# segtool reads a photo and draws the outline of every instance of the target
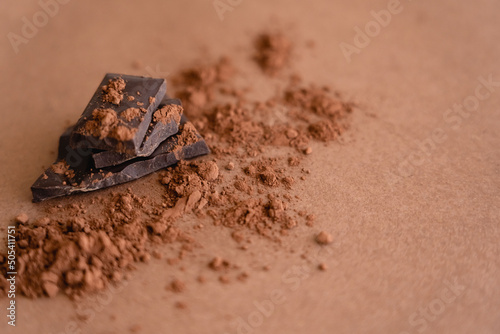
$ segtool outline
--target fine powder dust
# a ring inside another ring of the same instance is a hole
[[[236,89],[231,81],[239,76],[229,57],[224,57],[212,64],[202,64],[179,72],[175,79],[176,95],[183,101],[184,111],[193,124],[186,125],[198,129],[213,152],[210,156],[192,161],[184,161],[157,173],[159,183],[163,189],[163,196],[136,196],[131,189],[105,196],[98,192],[73,204],[62,205],[55,201],[46,214],[32,218],[22,214],[17,217],[17,288],[21,294],[33,298],[63,293],[74,299],[99,291],[128,277],[136,262],[147,262],[162,255],[158,252],[160,244],[176,244],[179,251],[168,257],[167,262],[173,264],[185,259],[187,254],[196,252],[200,245],[177,220],[185,214],[194,213],[192,219],[200,219],[200,225],[207,222],[229,230],[232,241],[242,249],[254,238],[264,238],[278,247],[291,230],[300,225],[314,226],[314,215],[297,209],[297,198],[289,195],[297,183],[305,181],[310,171],[301,167],[303,160],[310,158],[312,141],[329,142],[338,138],[348,128],[352,105],[342,100],[330,88],[304,84],[298,75],[285,75],[282,71],[291,66],[289,61],[292,44],[283,34],[264,34],[258,36],[253,54],[254,60],[264,76],[281,76],[280,90],[272,97],[263,101],[252,101],[247,96],[248,89]],[[207,268],[220,274],[219,281],[225,284],[230,282],[228,271],[234,271],[238,280],[245,281],[249,276],[247,271],[214,254],[213,260],[207,263]],[[0,295],[6,295],[8,286],[5,276],[7,271],[7,257],[3,253],[0,257]],[[331,235],[311,231],[311,240],[323,245],[333,242]],[[184,282],[175,280],[167,283],[167,290],[182,294],[186,287]],[[119,95],[120,84],[109,84],[108,93],[112,96]],[[275,118],[276,110],[287,110],[279,118]],[[202,283],[206,279],[199,275],[198,282]],[[189,136],[182,140],[190,143]],[[64,165],[59,172],[64,173]]]

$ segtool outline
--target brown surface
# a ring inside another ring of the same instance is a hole
[[[237,333],[233,320],[250,316],[279,289],[283,294],[255,333],[351,332],[416,333],[420,326],[412,327],[408,319],[415,311],[437,304],[449,282],[457,278],[464,291],[433,320],[427,321],[426,333],[497,333],[500,329],[500,211],[499,101],[500,87],[480,104],[479,111],[459,118],[460,125],[454,128],[442,118],[446,110],[473,93],[479,76],[500,78],[498,70],[500,26],[496,17],[500,8],[496,2],[484,0],[471,4],[443,1],[439,3],[404,2],[404,10],[348,64],[338,46],[340,42],[352,42],[354,26],[362,26],[371,19],[369,11],[387,8],[387,1],[294,3],[283,1],[243,2],[220,21],[210,1],[168,3],[160,1],[124,6],[116,3],[70,2],[15,55],[6,38],[0,52],[2,71],[0,86],[4,95],[1,140],[0,172],[2,227],[22,211],[34,216],[39,207],[30,203],[29,186],[54,158],[57,139],[65,126],[77,119],[103,73],[110,72],[164,76],[197,58],[233,54],[249,69],[246,78],[255,83],[257,96],[268,93],[262,76],[244,61],[257,28],[283,26],[303,44],[312,39],[316,47],[298,52],[291,57],[307,81],[331,84],[359,103],[362,111],[355,113],[352,128],[342,142],[327,146],[315,144],[305,167],[312,171],[307,181],[296,186],[306,208],[316,216],[314,229],[305,228],[284,241],[297,247],[295,254],[285,253],[264,240],[257,240],[246,254],[224,244],[227,238],[218,227],[209,226],[197,233],[204,249],[185,269],[185,277],[173,277],[164,259],[140,265],[127,284],[97,299],[86,299],[80,311],[87,311],[88,323],[78,320],[73,305],[62,296],[34,301],[18,298],[18,327],[14,330],[1,321],[1,332],[61,333],[73,320],[83,333],[162,332],[196,333],[200,332]],[[253,270],[247,283],[220,284],[214,275],[203,278],[204,285],[185,281],[194,278],[216,253],[226,261],[251,267],[267,263],[268,271]],[[35,0],[30,4],[10,0],[0,5],[2,35],[21,30],[23,16],[31,16],[40,9]],[[410,168],[403,162],[439,127],[447,136]],[[329,232],[334,238],[329,246],[316,246],[312,230]],[[173,295],[164,288],[176,279],[187,284],[183,293]],[[137,193],[151,192],[147,184],[153,176],[130,184]],[[311,263],[304,268],[300,254],[307,253]],[[321,262],[329,269],[325,273],[316,269]],[[179,310],[173,302],[186,306]]]

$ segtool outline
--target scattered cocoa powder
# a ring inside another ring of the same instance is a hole
[[[288,157],[288,162],[289,166],[299,166],[300,164],[300,159],[297,157],[290,157],[289,159]]]
[[[316,218],[317,217],[313,214],[310,214],[306,216],[306,225],[311,227],[312,225],[313,227],[314,222]]]
[[[75,177],[75,172],[70,167],[65,160],[62,160],[58,162],[51,165],[51,169],[57,174],[63,175],[66,179],[71,179]]]
[[[63,174],[69,169],[69,165],[63,160],[52,165],[51,168],[56,174]]]
[[[299,225],[312,226],[315,216],[294,208],[301,205],[292,192],[297,182],[308,175],[308,170],[296,168],[309,157],[301,155],[313,141],[329,142],[338,138],[348,127],[352,104],[342,101],[337,93],[329,88],[303,85],[299,76],[293,75],[276,90],[276,95],[264,101],[254,101],[247,97],[248,87],[234,88],[232,80],[237,73],[228,58],[224,57],[212,64],[206,63],[180,72],[174,79],[177,95],[183,101],[184,111],[193,123],[185,123],[178,145],[185,145],[199,140],[190,129],[197,128],[212,149],[212,155],[206,159],[183,161],[158,173],[158,180],[164,192],[160,197],[138,197],[129,189],[104,197],[98,194],[77,204],[69,204],[63,199],[55,202],[46,215],[32,219],[17,219],[18,261],[17,289],[21,294],[32,298],[55,295],[60,292],[77,299],[86,294],[96,292],[127,278],[135,263],[161,257],[155,247],[160,244],[170,244],[174,250],[165,257],[173,270],[182,270],[181,261],[185,261],[199,246],[186,227],[176,224],[178,218],[191,212],[217,226],[228,229],[231,240],[235,247],[246,249],[245,243],[258,236],[280,245],[283,238]],[[257,37],[257,61],[266,74],[274,75],[289,64],[291,45],[283,35],[264,34]],[[206,269],[216,271],[220,283],[248,280],[249,274],[221,257],[213,255]],[[101,127],[89,127],[98,136],[113,135],[126,138],[126,133],[116,134],[119,121],[116,112],[97,108],[92,117]],[[121,101],[120,92],[126,83],[117,79],[103,88],[112,103]],[[324,232],[316,236],[316,241],[322,245],[332,242],[332,236]],[[173,280],[168,289],[176,292],[185,290],[185,282]],[[0,275],[0,295],[5,295],[8,289],[4,275]],[[7,273],[7,257],[0,254],[0,272]],[[276,117],[275,109],[286,110],[285,116]],[[207,280],[202,273],[196,278],[201,284]],[[87,212],[86,205],[95,207],[92,214]],[[131,112],[121,118],[137,117]],[[233,270],[239,271],[231,276]]]
[[[234,69],[230,60],[226,57],[222,57],[214,65],[210,64],[199,65],[181,72],[174,81],[175,86],[176,85],[184,87],[179,90],[177,95],[183,102],[186,109],[192,109],[196,110],[203,107],[208,103],[213,101],[216,88],[219,84],[226,82],[234,75]]]
[[[199,139],[197,135],[196,134],[197,132],[195,127],[191,122],[187,122],[181,126],[180,129],[180,133],[178,136],[178,141],[176,147],[172,150],[177,151],[178,151],[182,149],[182,147],[196,143]]]

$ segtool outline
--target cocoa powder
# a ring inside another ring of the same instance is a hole
[[[255,40],[255,47],[256,51],[254,57],[255,60],[261,69],[268,75],[274,76],[284,67],[289,64],[292,44],[288,38],[279,32],[269,33],[268,31],[263,33],[259,34]]]
[[[136,262],[160,261],[161,254],[158,250],[159,244],[171,244],[176,251],[165,256],[173,270],[199,248],[199,241],[193,238],[186,227],[177,224],[178,219],[189,213],[201,221],[196,226],[201,229],[204,223],[210,223],[229,230],[230,241],[243,250],[252,238],[264,238],[279,246],[284,238],[298,225],[313,226],[315,218],[313,214],[297,209],[298,199],[289,194],[298,182],[306,179],[309,170],[299,168],[303,160],[315,155],[309,145],[313,141],[329,142],[337,139],[348,127],[353,105],[340,99],[339,95],[329,88],[303,84],[299,76],[294,75],[281,82],[275,96],[262,101],[253,101],[247,97],[248,87],[236,88],[232,81],[238,75],[229,58],[223,56],[218,61],[195,66],[179,72],[174,81],[178,97],[182,99],[185,113],[193,123],[185,123],[178,145],[184,145],[195,140],[192,128],[196,128],[204,137],[213,153],[206,159],[183,161],[158,173],[158,182],[162,189],[161,198],[151,195],[142,197],[135,195],[131,189],[106,196],[97,193],[92,197],[83,198],[76,203],[61,205],[57,200],[47,213],[31,219],[21,215],[16,219],[18,247],[18,267],[17,286],[20,293],[29,297],[53,296],[63,293],[74,299],[101,290],[126,278]],[[282,34],[264,34],[257,37],[255,59],[266,74],[274,75],[287,66],[292,66],[290,58],[292,43]],[[204,283],[212,270],[219,281],[224,284],[248,280],[248,271],[215,254],[212,259],[207,259],[207,274],[198,276],[198,283]],[[100,136],[105,136],[114,131],[118,123],[117,115],[104,110],[97,110],[94,115],[105,127],[88,131],[98,131]],[[103,87],[111,103],[121,102],[120,92],[126,83],[116,80]],[[7,257],[2,253],[0,260],[0,295],[5,295],[8,289],[5,274],[7,270]],[[175,280],[167,283],[167,290],[180,293],[186,289],[184,281]],[[311,232],[312,238],[322,245],[332,242],[332,235],[322,233],[316,237]],[[287,111],[285,116],[278,119],[272,118],[277,107]],[[121,116],[125,119],[138,116],[133,110]],[[53,167],[63,173],[68,172],[65,165]],[[92,213],[86,209],[93,206]]]
[[[163,124],[167,124],[173,120],[177,123],[179,123],[181,118],[181,116],[183,113],[183,108],[180,106],[173,104],[165,106],[164,107],[158,110],[153,114],[153,118],[154,122],[162,122]]]
[[[141,110],[138,108],[129,108],[120,113],[120,117],[124,118],[127,122],[130,122],[132,120],[141,116]]]
[[[102,89],[105,94],[103,95],[103,99],[105,102],[109,102],[114,104],[118,106],[123,99],[123,90],[126,86],[124,79],[119,77],[111,80],[110,79],[108,84],[103,86]]]

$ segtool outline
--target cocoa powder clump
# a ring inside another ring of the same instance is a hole
[[[87,121],[85,124],[85,131],[95,137],[102,139],[104,138],[119,124],[117,115],[115,111],[111,109],[104,109],[96,108],[92,113],[92,120]]]
[[[67,180],[69,180],[75,177],[75,173],[64,159],[60,161],[51,165],[51,168],[54,173],[64,176]]]
[[[181,292],[185,291],[186,287],[185,283],[183,281],[176,279],[175,279],[170,283],[169,288],[170,290],[177,293],[181,293]]]
[[[132,129],[121,123],[124,123],[118,117],[116,111],[109,109],[104,109],[96,108],[92,114],[92,119],[86,122],[82,132],[93,136],[102,139],[106,137],[113,138],[119,141],[124,141],[133,139],[137,129]],[[137,112],[141,112],[136,108],[129,108],[122,113],[122,117],[127,120],[130,120],[137,117]]]
[[[29,218],[27,214],[25,213],[20,213],[15,219],[15,221],[16,223],[25,224],[29,221]]]
[[[141,116],[141,110],[138,108],[129,108],[121,112],[120,116],[128,122],[132,121],[133,119],[138,118]]]
[[[104,93],[103,97],[103,101],[112,103],[118,106],[123,99],[123,90],[126,86],[126,84],[123,78],[117,77],[119,78],[110,79],[108,84],[103,86],[102,89]]]
[[[207,65],[207,64],[196,66],[190,69],[185,70],[180,73],[174,81],[174,83],[183,87],[178,92],[178,96],[186,106],[186,109],[191,109],[196,110],[203,107],[208,103],[213,101],[216,87],[220,84],[228,81],[234,75],[234,69],[229,58],[225,57],[221,57],[214,65]]]
[[[119,141],[124,141],[131,140],[133,139],[136,132],[136,129],[131,129],[125,126],[119,125],[118,124],[111,132],[109,136],[109,137],[117,139]]]
[[[271,33],[266,32],[257,36],[255,40],[255,47],[256,51],[254,57],[255,60],[261,69],[267,74],[272,76],[276,75],[279,71],[289,63],[291,54],[292,44],[288,38],[283,34],[279,32]]]
[[[63,160],[52,165],[51,168],[56,174],[64,174],[70,168],[68,164]]]
[[[167,105],[158,110],[154,112],[153,116],[153,120],[156,122],[162,122],[163,124],[167,124],[173,120],[177,123],[179,123],[181,118],[181,116],[183,113],[183,109],[181,106],[177,105]]]
[[[226,260],[222,259],[221,257],[215,256],[209,264],[209,266],[212,270],[219,271],[226,269],[230,267],[230,263]]]
[[[321,245],[325,245],[329,244],[333,242],[333,237],[330,233],[323,231],[322,231],[318,234],[317,234],[315,239],[317,243]]]

